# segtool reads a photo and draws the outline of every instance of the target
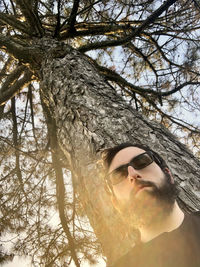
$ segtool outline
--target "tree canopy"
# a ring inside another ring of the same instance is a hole
[[[150,119],[162,124],[174,133],[198,155],[200,130],[198,118],[200,109],[198,92],[200,81],[199,63],[200,7],[198,0],[169,0],[165,1],[159,0],[150,1],[110,0],[93,1],[77,0],[72,1],[56,0],[0,0],[0,7],[0,86],[0,118],[1,122],[0,135],[1,151],[0,155],[1,167],[1,214],[0,233],[12,232],[16,235],[13,251],[31,256],[35,265],[56,266],[68,266],[72,258],[77,266],[82,258],[95,263],[95,256],[101,253],[100,245],[93,234],[75,189],[74,181],[64,154],[57,147],[57,140],[53,137],[55,128],[54,121],[49,114],[49,123],[53,127],[47,127],[47,117],[44,117],[45,109],[40,88],[42,62],[47,58],[47,47],[52,46],[51,52],[61,59],[64,55],[60,47],[68,46],[86,55],[89,61],[108,84],[134,108]],[[74,249],[80,253],[78,260]],[[57,222],[51,219],[57,217]]]

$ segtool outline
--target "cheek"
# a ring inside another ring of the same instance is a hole
[[[146,179],[149,180],[154,181],[152,182],[158,183],[162,182],[164,176],[163,172],[160,168],[156,163],[154,163],[144,169],[144,172],[142,174],[142,178],[146,180]]]
[[[118,200],[128,200],[130,195],[131,190],[132,192],[132,187],[130,185],[127,180],[126,180],[122,181],[122,182],[118,184],[113,186],[113,190],[115,195]]]

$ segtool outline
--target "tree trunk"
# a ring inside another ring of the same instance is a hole
[[[99,75],[96,69],[86,56],[71,48],[63,46],[55,50],[49,50],[46,59],[42,62],[41,75],[42,79],[41,86],[43,99],[51,114],[55,119],[57,130],[57,136],[59,144],[65,154],[74,178],[75,189],[80,196],[84,208],[97,237],[102,245],[103,253],[107,258],[109,263],[114,262],[118,257],[126,252],[130,247],[134,240],[134,235],[124,238],[125,231],[119,217],[113,209],[109,197],[105,191],[102,173],[98,164],[95,164],[99,158],[101,150],[108,147],[127,141],[146,144],[159,153],[166,159],[170,167],[174,177],[180,186],[180,191],[179,202],[184,209],[189,211],[200,209],[199,193],[200,183],[200,178],[199,173],[200,163],[184,145],[183,145],[170,133],[163,126],[149,120],[136,111],[117,94],[115,89]],[[61,51],[58,53],[54,51]]]

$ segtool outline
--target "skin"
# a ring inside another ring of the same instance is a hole
[[[138,228],[141,234],[141,242],[147,242],[164,232],[169,232],[179,227],[183,221],[184,217],[184,214],[179,207],[176,201],[171,209],[170,214],[165,215],[164,209],[155,197],[151,193],[153,190],[152,186],[140,187],[136,181],[137,180],[149,181],[154,183],[158,188],[163,185],[166,178],[163,172],[159,166],[154,162],[148,166],[140,170],[136,170],[131,166],[128,167],[128,177],[121,182],[113,186],[114,195],[112,199],[115,207],[119,210],[123,208],[123,212],[126,211],[125,218],[127,214],[129,218],[133,218],[130,213],[134,214],[134,210],[137,210],[136,214],[139,219],[145,216],[143,214],[149,214],[146,220],[150,223],[138,223]],[[109,173],[120,166],[127,163],[134,157],[140,154],[146,152],[140,148],[134,147],[128,147],[121,150],[117,153],[113,159],[109,168]],[[170,172],[167,167],[165,170],[169,175],[170,173],[171,183],[174,183],[173,179]],[[139,207],[139,210],[136,208]]]
[[[162,184],[164,178],[162,177],[164,176],[162,171],[158,165],[154,162],[145,168],[140,170],[136,170],[131,166],[128,167],[128,175],[127,179],[118,184],[113,186],[113,190],[116,197],[120,202],[125,203],[129,200],[130,195],[131,191],[135,190],[139,190],[135,184],[135,180],[137,179],[141,179],[145,181],[151,181],[155,183],[158,187]],[[145,152],[145,151],[139,148],[135,147],[127,147],[127,148],[120,150],[115,156],[109,168],[109,173],[118,167],[129,162],[132,158],[136,156]],[[137,194],[136,198],[140,196],[138,195],[145,190],[151,190],[151,188],[147,187],[146,187],[137,192]]]

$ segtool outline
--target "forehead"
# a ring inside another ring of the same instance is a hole
[[[137,147],[128,147],[121,150],[116,154],[111,163],[109,168],[109,172],[113,171],[115,169],[121,165],[128,163],[132,158],[136,156],[145,152],[144,150]]]

